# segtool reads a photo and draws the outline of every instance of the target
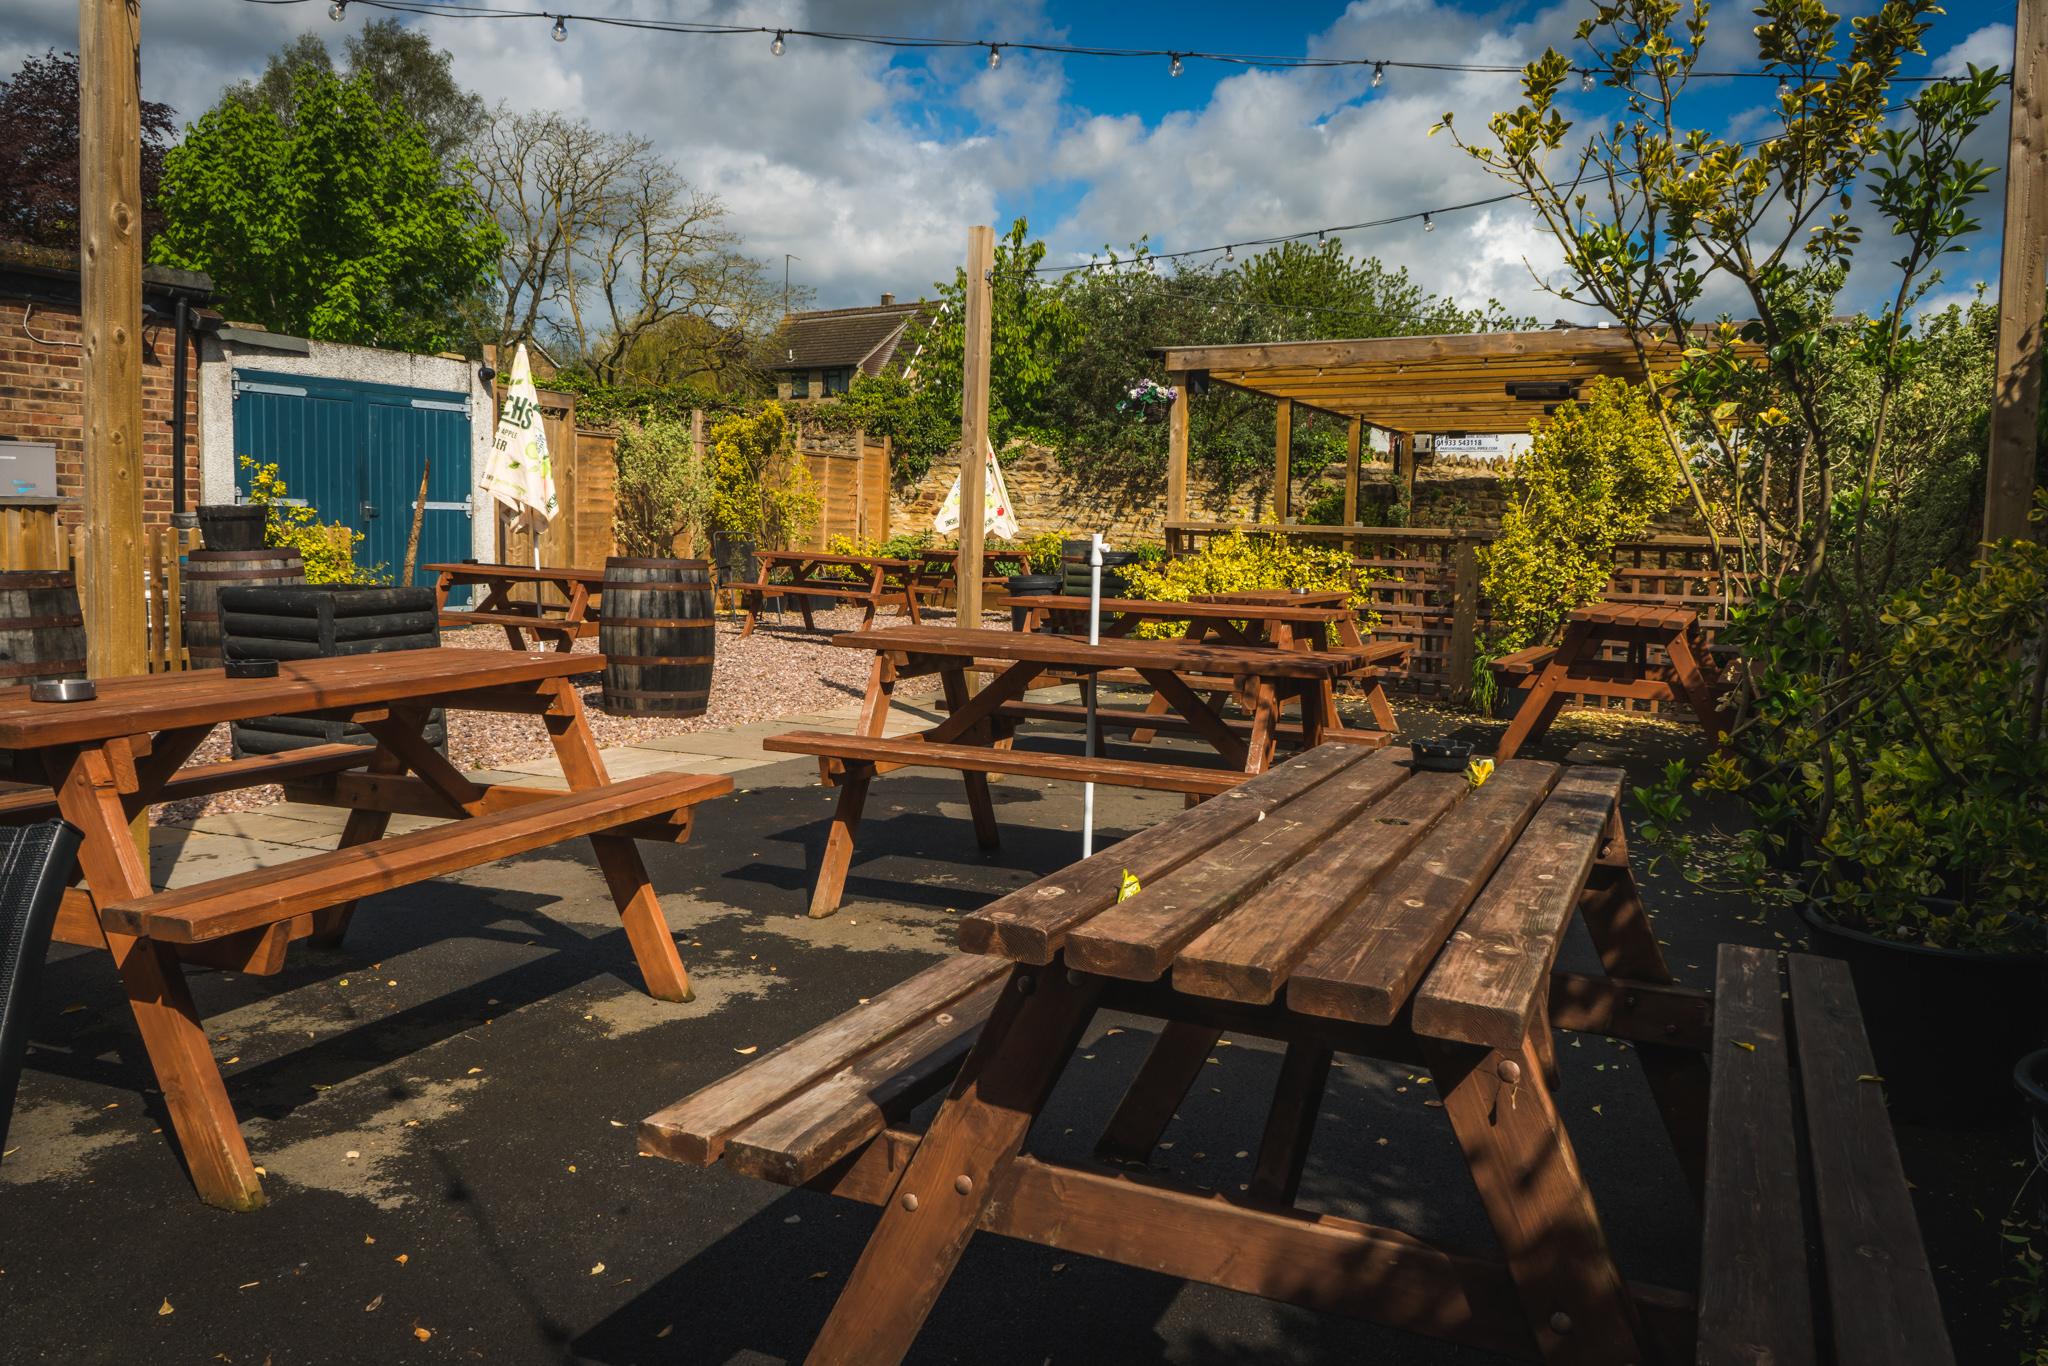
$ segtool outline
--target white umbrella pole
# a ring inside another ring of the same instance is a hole
[[[1099,644],[1103,541],[1101,533],[1094,533],[1091,537],[1089,560],[1091,571],[1089,619],[1089,642],[1091,646]],[[1098,727],[1097,704],[1098,674],[1090,673],[1087,678],[1085,752],[1092,760],[1098,749]],[[1084,784],[1083,858],[1092,857],[1095,799],[1095,785],[1092,781]]]

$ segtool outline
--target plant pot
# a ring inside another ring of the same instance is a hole
[[[2025,1101],[2031,1118],[2032,1150],[2035,1166],[2031,1183],[2036,1202],[2036,1220],[2044,1227],[2048,1227],[2048,1049],[2039,1049],[2021,1058],[2013,1070],[2014,1083]]]
[[[1061,576],[1057,574],[1028,574],[1008,577],[1006,586],[1009,597],[1058,594],[1061,590]],[[1011,607],[1013,630],[1023,630],[1027,610],[1017,607]],[[1051,630],[1051,622],[1046,629]]]
[[[717,587],[723,590],[731,585],[758,581],[758,562],[756,558],[756,543],[752,539],[735,537],[723,532],[712,532],[710,536],[712,569]],[[763,594],[760,606],[763,611],[780,610],[781,597]]]
[[[263,549],[267,509],[259,504],[202,505],[198,510],[198,520],[205,548],[211,551],[242,551]]]
[[[293,661],[439,647],[438,621],[433,590],[422,587],[284,584],[221,588],[218,598],[221,643],[225,659]],[[271,716],[235,722],[230,729],[236,757],[335,743],[373,744],[371,735],[348,721],[323,717]],[[445,749],[445,717],[437,708],[429,713],[424,735],[431,745]]]
[[[1518,715],[1528,695],[1526,690],[1518,686],[1509,685],[1501,687],[1496,691],[1492,706],[1492,714],[1495,719],[1511,721]]]
[[[1979,1128],[2011,1120],[2018,1104],[2009,1082],[2015,1058],[2039,1046],[2048,1035],[2048,955],[2036,953],[1987,953],[1894,942],[1833,922],[1809,902],[1801,907],[1815,951],[1844,961],[1850,969],[1878,1071],[1884,1077],[1887,1100],[1895,1119],[1944,1129]]]

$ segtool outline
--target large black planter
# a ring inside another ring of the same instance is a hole
[[[345,585],[290,585],[223,589],[219,595],[223,651],[227,660],[254,659],[300,660],[439,647],[434,591],[424,587],[382,588]],[[347,722],[294,716],[270,716],[233,724],[232,735],[235,755],[272,753],[330,743],[374,744],[369,733]],[[445,717],[438,708],[429,715],[425,738],[445,749]]]
[[[1063,585],[1060,591],[1067,595],[1089,596],[1091,590],[1092,568],[1089,562],[1091,541],[1070,539],[1062,542]],[[1139,560],[1137,552],[1119,551],[1103,551],[1102,594],[1104,598],[1124,597],[1127,591],[1127,579],[1118,570]]]
[[[1062,577],[1056,574],[1027,574],[1008,577],[1006,586],[1009,597],[1048,595],[1061,593]],[[1011,607],[1013,630],[1023,631],[1027,612],[1025,608]],[[1047,623],[1049,630],[1053,623]]]
[[[2048,954],[1984,953],[1893,942],[1832,922],[1809,903],[1801,907],[1815,951],[1847,962],[1891,1111],[1897,1119],[1938,1128],[1977,1128],[2011,1120],[2018,1106],[2010,1081],[2014,1060],[2048,1039]]]
[[[263,549],[268,511],[265,506],[258,504],[201,505],[197,515],[205,549],[212,551],[245,551]]]

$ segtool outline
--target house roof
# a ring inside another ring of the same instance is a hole
[[[856,367],[871,375],[887,369],[910,322],[932,306],[919,301],[787,314],[772,341],[768,370],[787,371],[821,368]]]

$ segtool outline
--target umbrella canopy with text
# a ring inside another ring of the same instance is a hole
[[[1006,539],[1015,539],[1019,529],[999,465],[992,447],[987,446],[985,460],[983,533]],[[935,531],[944,534],[955,533],[960,525],[961,478],[957,476],[933,523]]]
[[[487,467],[479,486],[481,492],[511,510],[516,524],[525,526],[531,532],[537,565],[540,537],[556,514],[557,504],[548,446],[526,349],[522,342],[516,352]]]

